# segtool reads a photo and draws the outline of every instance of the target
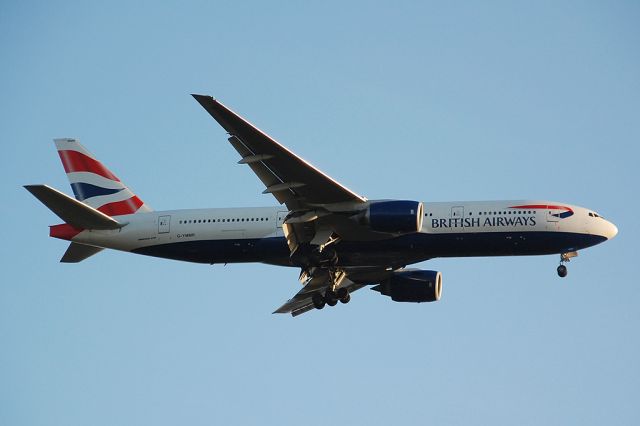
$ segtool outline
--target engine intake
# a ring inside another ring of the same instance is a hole
[[[394,272],[390,278],[371,288],[389,297],[394,301],[399,302],[431,302],[440,300],[442,291],[442,276],[439,271],[415,270],[403,270]]]
[[[415,201],[405,200],[392,200],[388,201],[375,201],[371,203],[364,217],[364,221],[372,230],[380,232],[402,234],[417,232],[421,230],[423,219],[423,203]]]

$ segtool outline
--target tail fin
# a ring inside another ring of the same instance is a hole
[[[64,138],[54,140],[59,155],[76,199],[109,216],[115,216],[152,211],[152,209],[147,205],[75,139]]]

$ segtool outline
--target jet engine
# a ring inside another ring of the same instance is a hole
[[[431,302],[440,300],[442,289],[442,276],[440,272],[414,269],[412,270],[402,270],[394,272],[392,276],[371,289],[390,297],[393,301],[400,302]]]
[[[423,203],[415,201],[403,200],[390,200],[388,201],[372,201],[369,206],[364,215],[363,222],[373,230],[379,232],[399,234],[405,234],[417,232],[422,228],[423,214]]]

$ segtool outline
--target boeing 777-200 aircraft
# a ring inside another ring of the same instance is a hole
[[[567,276],[565,262],[577,255],[577,251],[613,238],[618,232],[616,226],[592,210],[564,203],[538,200],[456,202],[424,202],[408,200],[369,200],[345,187],[304,160],[210,96],[192,95],[229,134],[228,140],[241,156],[239,163],[248,166],[266,186],[264,193],[272,195],[284,207],[228,208],[156,211],[146,204],[75,139],[56,139],[55,143],[76,199],[45,185],[26,185],[26,189],[65,222],[50,227],[50,236],[72,242],[60,262],[79,262],[107,248],[152,256],[206,264],[256,262],[300,268],[301,289],[274,312],[298,315],[307,311],[350,302],[351,293],[367,285],[397,302],[431,302],[441,299],[442,273],[405,267],[436,257],[535,255],[560,254],[559,276]]]

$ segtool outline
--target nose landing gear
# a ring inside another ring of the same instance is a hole
[[[567,267],[563,264],[569,262],[571,258],[579,256],[577,251],[572,251],[570,252],[561,253],[560,258],[560,264],[557,268],[557,273],[559,277],[563,278],[567,276],[568,272]]]

